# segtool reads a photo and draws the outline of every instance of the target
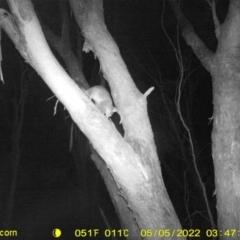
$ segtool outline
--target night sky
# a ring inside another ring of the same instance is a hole
[[[58,104],[57,112],[54,116],[54,108],[57,99],[38,75],[22,58],[6,34],[2,30],[2,40],[1,44],[3,55],[2,69],[5,83],[0,82],[0,190],[0,229],[5,224],[6,208],[10,193],[12,179],[16,176],[12,217],[10,227],[24,233],[28,232],[29,239],[47,239],[53,228],[58,227],[66,231],[65,237],[70,237],[68,233],[77,228],[106,228],[100,213],[101,208],[114,229],[120,227],[115,211],[101,177],[90,157],[89,141],[80,133],[77,134],[81,139],[81,146],[76,150],[76,146],[69,152],[69,146],[71,119],[61,103]],[[209,119],[213,116],[211,77],[201,64],[183,38],[175,16],[166,1],[156,0],[105,0],[104,5],[104,13],[106,26],[116,42],[131,75],[139,90],[144,94],[152,85],[156,88],[148,97],[148,109],[166,187],[183,228],[206,229],[210,227],[200,187],[193,167],[188,137],[176,111],[176,91],[179,81],[179,66],[174,48],[181,53],[185,71],[184,76],[185,80],[182,92],[181,103],[182,114],[192,133],[199,170],[206,188],[211,208],[216,220],[216,200],[213,196],[214,188],[214,173],[211,152],[211,137],[212,123]],[[183,12],[208,48],[215,52],[217,46],[210,7],[206,1],[192,0],[183,0],[181,5]],[[58,36],[61,32],[61,20],[57,0],[39,0],[33,2],[36,11],[43,23]],[[83,71],[90,85],[99,84],[100,74],[98,61],[92,53],[83,53]],[[76,53],[76,44],[78,27],[68,6],[71,29],[70,34],[74,53]],[[220,21],[224,20],[228,5],[228,0],[218,0],[217,11]],[[120,130],[119,116],[115,113],[112,120]],[[0,7],[8,10],[7,2],[0,0]],[[54,53],[65,69],[64,62],[53,48]],[[74,160],[75,151],[80,156],[78,161]],[[17,132],[21,124],[21,131]],[[16,142],[17,136],[20,142]]]

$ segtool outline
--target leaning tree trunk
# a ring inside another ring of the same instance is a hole
[[[57,97],[64,105],[77,125],[88,138],[100,156],[104,159],[106,166],[102,173],[105,180],[113,182],[108,188],[118,210],[121,221],[124,227],[130,229],[129,239],[159,239],[159,235],[171,239],[175,239],[174,230],[181,228],[163,182],[152,131],[147,112],[147,97],[152,89],[148,90],[144,95],[138,91],[120,55],[118,47],[109,33],[104,23],[102,1],[98,0],[80,1],[70,1],[77,21],[86,39],[84,46],[85,51],[92,50],[99,59],[104,76],[108,80],[113,98],[120,114],[125,133],[124,138],[119,134],[113,123],[103,116],[86,95],[68,75],[56,60],[47,44],[32,6],[29,0],[14,1],[8,0],[14,19],[10,14],[2,9],[1,25],[8,34],[25,60],[34,68]],[[126,222],[126,212],[131,222]]]

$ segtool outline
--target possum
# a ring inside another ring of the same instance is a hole
[[[113,106],[113,102],[111,97],[109,93],[105,87],[98,85],[96,86],[94,86],[87,90],[86,91],[86,92],[88,96],[98,108],[108,119],[111,117],[114,112],[118,112],[117,111],[116,107]]]

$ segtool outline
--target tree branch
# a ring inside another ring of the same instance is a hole
[[[214,56],[213,52],[209,50],[206,46],[194,31],[193,27],[191,24],[184,15],[181,10],[179,5],[176,0],[168,0],[168,1],[176,16],[180,24],[182,31],[183,36],[187,44],[191,47],[194,52],[206,69],[210,72],[212,67],[213,56]]]

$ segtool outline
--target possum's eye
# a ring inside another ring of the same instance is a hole
[[[96,101],[93,99],[90,100],[96,105]]]

